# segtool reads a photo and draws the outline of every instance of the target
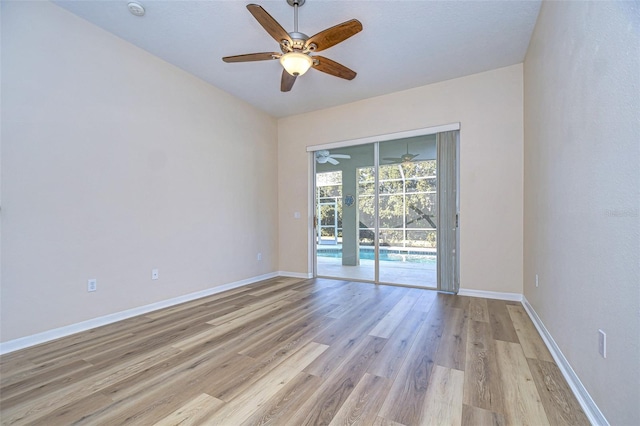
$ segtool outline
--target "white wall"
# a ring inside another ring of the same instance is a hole
[[[2,2],[2,237],[1,340],[9,340],[271,272],[278,268],[276,120],[48,2]],[[98,279],[98,292],[87,293],[88,278]],[[160,280],[151,281],[151,268],[159,268]],[[262,263],[255,260],[258,251],[263,253]]]
[[[544,2],[526,58],[524,69],[525,95],[525,236],[524,293],[595,401],[611,424],[630,425],[640,423],[640,218],[640,7],[638,3],[602,2]],[[606,360],[598,354],[598,328],[607,332],[608,351]],[[535,274],[539,275],[539,287],[535,288]]]
[[[280,263],[280,270],[302,273],[309,273],[307,257],[309,241],[307,231],[312,213],[308,211],[308,182],[309,164],[305,146],[366,137],[457,122],[461,122],[460,182],[461,212],[461,287],[468,289],[522,293],[523,147],[523,107],[522,64],[508,67],[306,114],[280,119],[278,123]],[[296,211],[303,212],[303,220],[296,220],[293,216]]]

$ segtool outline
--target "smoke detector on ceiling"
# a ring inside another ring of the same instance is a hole
[[[143,6],[139,3],[135,2],[129,2],[128,4],[128,8],[131,13],[136,16],[142,16],[145,14],[145,10]]]

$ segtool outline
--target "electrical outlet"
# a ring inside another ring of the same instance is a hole
[[[257,253],[257,260],[260,261],[262,260],[262,253]]]
[[[97,280],[95,279],[89,279],[87,285],[87,291],[90,292],[95,292],[97,289]]]
[[[151,279],[153,280],[157,280],[159,277],[159,270],[157,269],[152,269]]]
[[[606,333],[602,330],[600,329],[598,330],[599,334],[599,351],[600,355],[604,358],[606,358]]]
[[[536,274],[535,277],[535,283],[536,289],[539,285],[539,281],[538,274]]]

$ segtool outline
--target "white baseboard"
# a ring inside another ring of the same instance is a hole
[[[561,372],[577,399],[592,425],[597,425],[607,426],[610,424],[595,403],[571,366],[533,308],[524,295],[521,302],[552,355]]]
[[[278,271],[278,275],[281,276],[296,278],[307,279],[313,278],[313,274],[311,273],[302,273],[283,271]]]
[[[0,344],[0,354],[4,354],[84,331],[154,311],[175,305],[215,294],[279,276],[278,272],[270,273],[218,286],[201,291],[188,294],[119,312],[58,328],[1,343]]]
[[[460,288],[457,294],[463,296],[477,297],[484,298],[521,302],[523,298],[523,295],[518,293],[498,292],[478,290]]]

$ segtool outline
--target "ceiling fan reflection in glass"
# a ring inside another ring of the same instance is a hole
[[[318,163],[321,164],[329,163],[337,166],[340,162],[336,159],[350,159],[352,156],[345,154],[331,154],[329,150],[321,150],[315,152],[315,158]]]

